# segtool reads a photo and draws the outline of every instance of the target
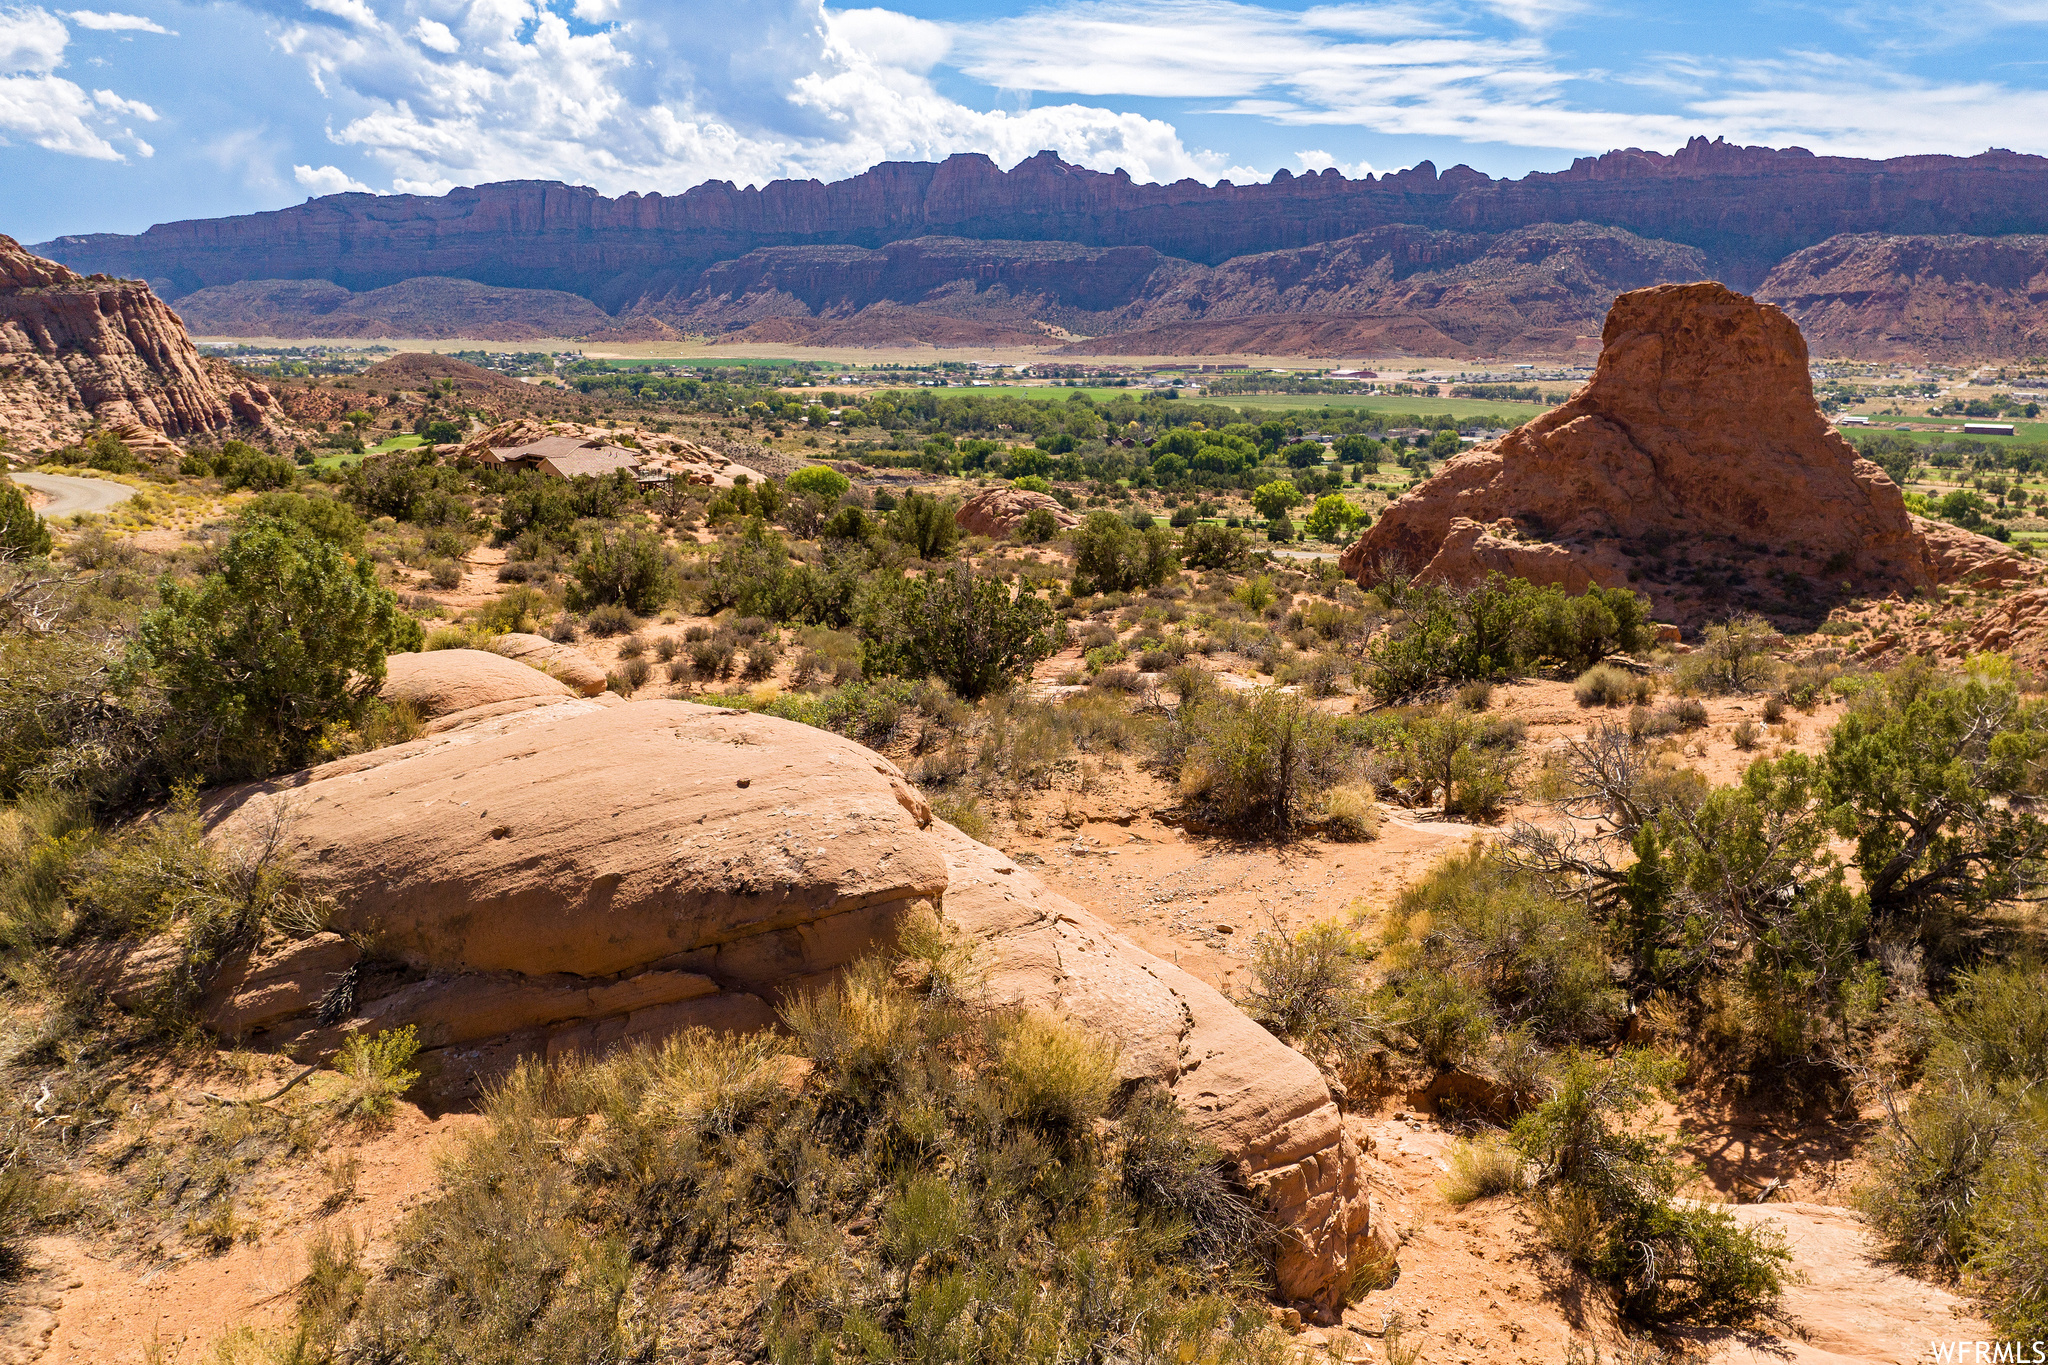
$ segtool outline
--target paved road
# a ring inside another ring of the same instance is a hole
[[[102,479],[32,473],[13,473],[9,476],[15,483],[48,496],[50,500],[37,509],[44,518],[52,519],[77,513],[101,512],[132,497],[134,489]]]

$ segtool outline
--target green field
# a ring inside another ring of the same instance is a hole
[[[2048,442],[2048,422],[2032,422],[2021,421],[2013,423],[2016,433],[2010,437],[1967,434],[1959,431],[1913,431],[1901,432],[1874,423],[1869,426],[1851,426],[1838,428],[1844,435],[1885,434],[1925,444],[1965,439],[1995,443],[2025,444]]]
[[[415,447],[425,442],[422,436],[409,434],[389,438],[373,446],[366,447],[364,453],[339,452],[317,458],[313,467],[325,469],[344,467],[358,463],[366,455],[384,454],[393,451]]]

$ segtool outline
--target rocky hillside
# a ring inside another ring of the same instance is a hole
[[[978,154],[932,163],[886,163],[844,182],[777,182],[757,191],[714,181],[676,196],[606,196],[553,182],[508,182],[426,196],[334,195],[279,212],[159,225],[142,234],[62,237],[45,248],[67,264],[147,279],[167,298],[257,281],[261,287],[202,305],[229,330],[297,329],[313,335],[375,335],[313,328],[398,325],[376,293],[394,286],[433,297],[445,326],[482,337],[508,325],[576,335],[604,328],[554,297],[572,293],[611,315],[698,331],[763,327],[760,338],[853,344],[926,339],[950,344],[1030,340],[1052,327],[1092,335],[1175,329],[1109,350],[1250,342],[1283,348],[1377,339],[1398,349],[1566,349],[1624,288],[1709,277],[1752,288],[1788,256],[1847,234],[1961,234],[1991,238],[2048,230],[2048,160],[2006,152],[1870,161],[1696,140],[1671,157],[1632,149],[1579,160],[1569,170],[1498,181],[1460,165],[1440,175],[1432,164],[1353,181],[1332,170],[1255,185],[1147,184],[1067,165],[1048,151],[1006,172]],[[1214,328],[1215,318],[1351,318],[1342,327]],[[553,294],[470,299],[445,292],[454,280]],[[319,278],[356,296],[297,293]],[[2005,305],[2023,311],[2038,306],[2021,293]]]
[[[285,414],[267,388],[237,375],[226,363],[199,355],[180,320],[143,283],[85,276],[23,250],[13,239],[0,235],[0,444],[24,452],[61,445],[94,426],[149,440],[245,434],[274,437],[284,433]]]
[[[1963,359],[1978,356],[2027,356],[2048,351],[2048,236],[2036,234],[1995,238],[1960,236],[1900,236],[1872,233],[1843,235],[1791,255],[1773,269],[1756,293],[1796,317],[1812,348],[1820,354],[1886,358]]]
[[[325,279],[246,281],[198,290],[179,299],[179,308],[189,327],[208,336],[249,336],[444,339],[459,337],[506,341],[584,334],[609,324],[609,317],[584,298],[558,291],[495,288],[466,280],[428,277],[356,294]]]

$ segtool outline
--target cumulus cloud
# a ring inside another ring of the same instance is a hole
[[[923,159],[979,150],[1007,165],[1048,147],[1081,164],[1162,179],[1215,175],[1224,159],[1187,148],[1171,123],[1076,102],[1019,110],[978,110],[939,90],[935,73],[953,49],[953,29],[886,9],[827,10],[820,0],[774,0],[747,8],[739,24],[730,5],[654,0],[307,0],[250,0],[278,18],[277,40],[337,107],[330,137],[385,168],[392,189],[436,193],[457,184],[514,178],[560,178],[613,192],[682,189],[711,178],[754,184],[785,177],[840,178],[887,159]]]
[[[118,137],[135,156],[151,157],[155,149],[116,122],[126,116],[154,121],[157,113],[147,105],[103,90],[90,97],[79,85],[59,75],[70,33],[60,18],[41,7],[0,10],[0,145],[18,140],[54,152],[100,160],[121,161],[128,157],[114,142]]]
[[[315,195],[322,195],[346,192],[371,192],[369,187],[333,165],[314,166],[299,164],[293,166],[294,178],[298,184],[308,189]]]
[[[147,17],[115,12],[80,11],[66,11],[67,17],[80,26],[89,30],[113,32],[139,32],[176,37],[175,31],[167,29]]]

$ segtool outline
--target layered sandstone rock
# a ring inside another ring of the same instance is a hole
[[[408,702],[423,718],[434,719],[480,707],[522,702],[541,704],[573,695],[569,687],[541,670],[500,654],[468,648],[389,655],[381,694],[386,700]]]
[[[273,440],[291,436],[284,412],[266,387],[238,376],[224,362],[199,355],[178,318],[142,282],[83,276],[25,251],[11,238],[0,236],[0,436],[16,451],[52,450],[99,426],[113,431],[144,447],[176,440],[240,435]]]
[[[604,670],[586,656],[575,650],[558,644],[544,637],[522,632],[511,632],[489,641],[490,650],[543,672],[584,696],[595,696],[604,692],[607,685],[607,676]]]
[[[259,838],[282,801],[308,886],[332,900],[331,934],[262,949],[230,964],[210,1001],[215,1027],[311,1057],[329,1055],[349,1029],[419,1028],[430,1095],[460,1099],[522,1057],[586,1053],[695,1026],[744,1030],[773,1024],[773,1004],[890,941],[901,915],[928,901],[974,945],[990,1005],[1052,1010],[1115,1040],[1125,1081],[1153,1080],[1173,1090],[1202,1134],[1236,1159],[1287,1230],[1276,1269],[1286,1296],[1331,1304],[1369,1241],[1359,1153],[1318,1071],[1203,984],[1144,952],[1005,857],[941,822],[887,760],[849,741],[792,722],[672,701],[613,704],[570,699],[216,797],[216,840]]]
[[[1784,313],[1713,283],[1659,286],[1622,295],[1607,316],[1597,373],[1567,403],[1493,443],[1451,460],[1438,475],[1396,501],[1342,558],[1346,573],[1368,585],[1396,566],[1435,581],[1466,582],[1496,572],[1575,590],[1592,583],[1647,592],[1658,616],[1689,623],[1736,608],[1800,612],[1842,582],[1862,591],[1912,590],[1971,576],[2007,578],[2020,563],[1994,541],[1911,518],[1895,485],[1828,426],[1812,399],[1805,343]]]
[[[967,533],[999,539],[1009,536],[1033,510],[1043,509],[1050,513],[1062,530],[1078,525],[1078,519],[1051,496],[1034,491],[1006,485],[987,489],[965,502],[955,513],[956,523]]]

